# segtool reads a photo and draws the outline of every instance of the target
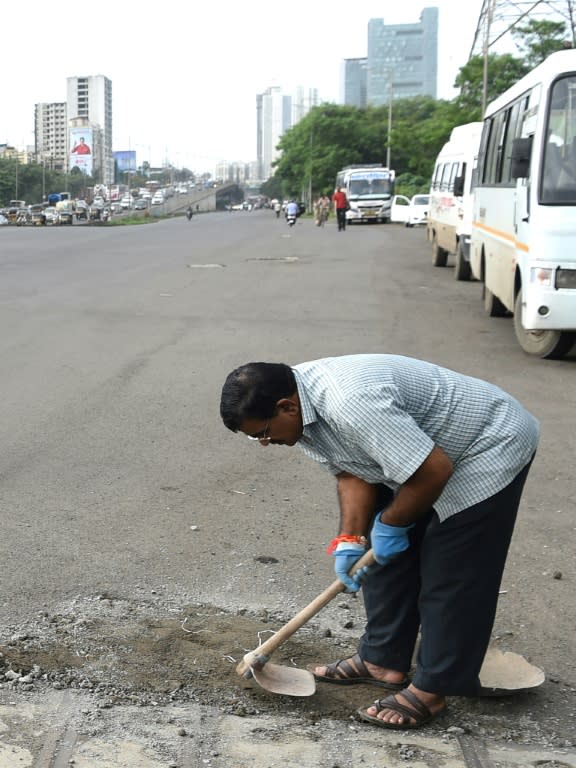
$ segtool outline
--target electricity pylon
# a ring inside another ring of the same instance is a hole
[[[576,4],[574,0],[519,0],[515,2],[511,0],[483,0],[482,7],[478,20],[469,58],[479,55],[484,56],[483,113],[486,107],[488,57],[496,45],[513,47],[511,32],[516,26],[524,24],[531,19],[561,21],[566,23],[572,46],[576,48]]]

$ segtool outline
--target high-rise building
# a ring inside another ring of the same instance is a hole
[[[112,148],[112,81],[103,75],[95,76],[73,77],[67,78],[67,110],[71,137],[69,143],[70,168],[75,167],[93,175],[95,179],[108,186],[114,183],[114,160]],[[83,138],[82,147],[89,143],[81,133],[88,134],[93,142],[89,152],[75,149]]]
[[[257,156],[258,176],[259,180],[265,180],[274,174],[273,163],[279,156],[278,143],[282,135],[290,128],[295,125],[314,107],[321,103],[319,94],[317,89],[298,86],[293,94],[285,94],[279,86],[272,86],[263,93],[256,96],[257,120]]]
[[[438,26],[438,7],[423,8],[419,23],[409,24],[386,25],[383,19],[370,19],[368,27],[367,104],[374,106],[381,106],[387,104],[391,97],[395,99],[426,95],[436,98],[437,90]]]
[[[257,95],[257,154],[261,177],[264,180],[270,177],[273,172],[272,164],[279,154],[277,147],[279,140],[283,133],[292,126],[292,97],[284,94],[279,86],[272,86],[263,93]]]
[[[320,98],[317,88],[305,88],[299,85],[295,91],[292,98],[292,108],[291,125],[295,125],[314,107],[320,105]]]
[[[68,170],[68,132],[66,103],[39,103],[35,105],[35,153],[38,162],[51,169],[64,172]]]
[[[249,164],[242,162],[232,162],[222,161],[216,165],[215,174],[215,179],[219,181],[240,184],[247,182],[250,178],[250,171]]]
[[[361,109],[366,107],[367,103],[367,75],[368,59],[364,57],[362,58],[352,58],[344,60],[341,94],[342,94],[342,100],[344,104],[354,106]]]

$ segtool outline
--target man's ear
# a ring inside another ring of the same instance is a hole
[[[276,405],[279,412],[292,415],[297,414],[300,412],[299,402],[297,396],[293,396],[295,397],[283,398],[277,401]]]

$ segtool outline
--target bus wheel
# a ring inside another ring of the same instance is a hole
[[[502,303],[484,284],[483,287],[483,296],[484,308],[487,314],[491,317],[504,317],[507,313],[507,309]]]
[[[454,278],[459,281],[469,281],[471,278],[471,269],[469,261],[466,261],[464,254],[463,247],[460,241],[459,241],[456,253],[455,259]]]
[[[432,244],[432,260],[433,266],[438,267],[445,267],[447,263],[448,253],[447,251],[439,246],[437,241],[437,237],[434,233]]]
[[[522,311],[522,295],[520,291],[516,298],[514,316],[514,328],[516,337],[522,349],[528,354],[544,359],[559,359],[568,353],[576,341],[576,334],[554,330],[525,330],[521,323]]]

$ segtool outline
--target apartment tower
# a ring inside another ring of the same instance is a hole
[[[114,183],[114,160],[112,148],[112,81],[103,75],[94,76],[74,77],[67,78],[67,107],[70,135],[70,157],[73,163],[74,144],[83,129],[92,139],[94,146],[90,148],[92,156],[91,163],[92,174],[96,180],[108,186]]]

